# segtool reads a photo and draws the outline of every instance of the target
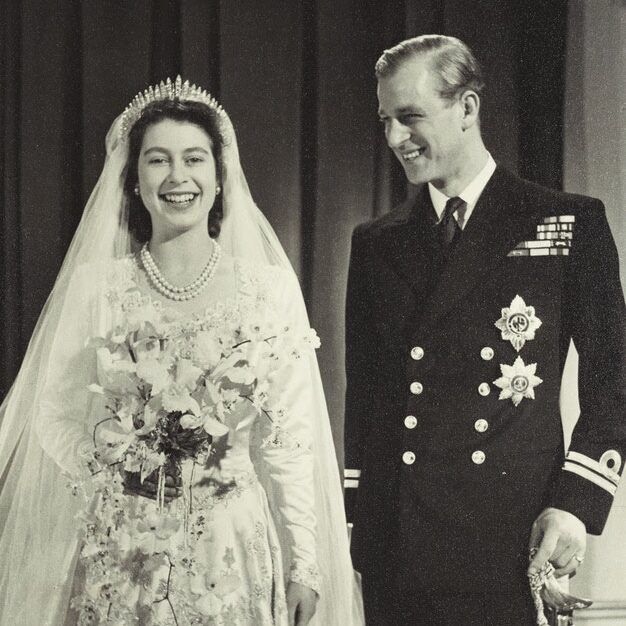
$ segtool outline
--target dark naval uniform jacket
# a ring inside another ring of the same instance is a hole
[[[381,573],[390,565],[410,580],[427,580],[430,587],[473,593],[526,575],[530,526],[544,507],[556,507],[577,515],[593,535],[602,532],[626,457],[626,311],[619,279],[618,256],[600,200],[552,191],[521,179],[498,166],[485,187],[449,259],[442,252],[435,212],[425,185],[418,197],[383,217],[357,227],[353,235],[347,295],[345,448],[347,485],[358,489],[353,520],[352,551],[355,568],[384,586],[394,584]],[[581,411],[569,448],[565,449],[559,405],[562,370],[571,339],[579,354],[579,395]]]

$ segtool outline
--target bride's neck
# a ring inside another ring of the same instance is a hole
[[[167,275],[173,276],[186,274],[201,270],[206,264],[214,249],[214,243],[205,228],[201,231],[196,229],[170,236],[154,233],[149,243],[149,249],[152,256],[161,271]]]

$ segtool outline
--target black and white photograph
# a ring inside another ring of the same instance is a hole
[[[622,626],[626,623],[626,494],[620,484],[626,458],[626,1],[617,0],[0,0],[0,615],[0,626]]]

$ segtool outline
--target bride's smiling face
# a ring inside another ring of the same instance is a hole
[[[217,184],[216,163],[213,152],[212,142],[206,131],[196,124],[168,119],[164,119],[146,128],[138,159],[138,180],[141,199],[151,217],[153,233],[176,234],[198,227],[206,231],[208,215],[215,200]]]

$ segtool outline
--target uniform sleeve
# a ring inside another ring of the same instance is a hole
[[[619,259],[602,204],[598,201],[590,211],[577,217],[569,268],[566,278],[566,292],[564,328],[573,340],[579,355],[579,397],[581,412],[552,495],[551,506],[569,511],[583,521],[591,534],[600,534],[605,524],[623,470],[626,453],[626,312],[619,274]]]
[[[346,388],[344,426],[346,511],[349,522],[353,517],[352,507],[355,500],[361,472],[362,456],[366,439],[368,434],[371,409],[367,389],[374,385],[375,379],[373,368],[375,362],[372,350],[371,307],[369,301],[371,297],[367,279],[367,249],[360,226],[353,232],[347,287],[345,328],[346,372]]]
[[[314,467],[311,417],[312,397],[311,380],[307,348],[301,348],[301,355],[284,360],[276,370],[269,375],[269,386],[265,404],[266,416],[261,421],[264,437],[261,452],[273,486],[274,501],[277,506],[291,545],[289,580],[302,584],[319,592],[321,583],[316,554],[316,523],[313,475]],[[295,277],[285,275],[282,293],[279,299],[281,303],[281,321],[287,320],[287,324],[300,335],[304,336],[309,328],[297,328],[299,317],[296,313],[302,298]]]

